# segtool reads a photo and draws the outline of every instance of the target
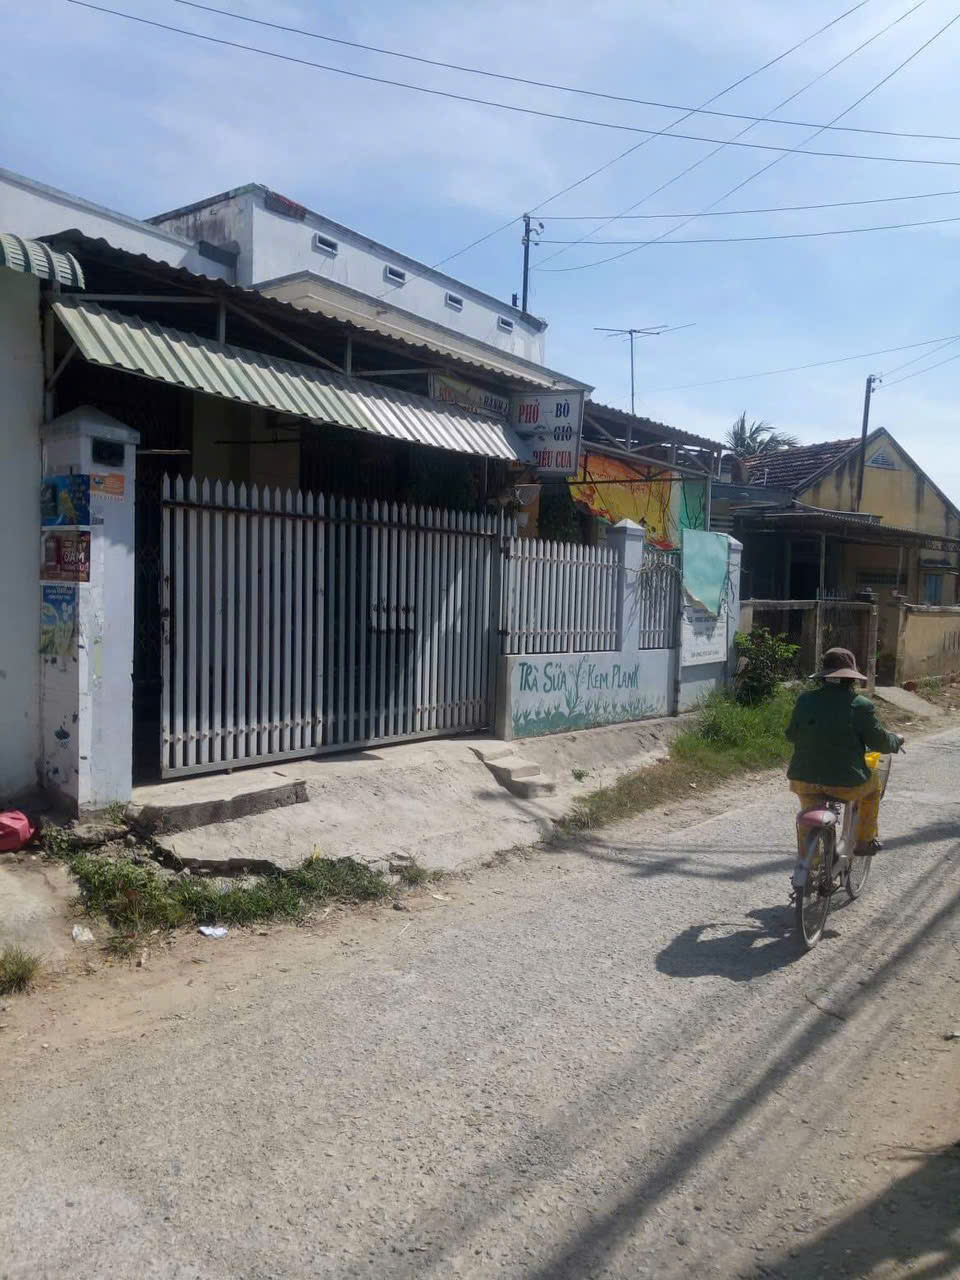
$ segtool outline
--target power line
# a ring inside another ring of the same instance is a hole
[[[852,6],[756,68],[742,76],[701,103],[701,108],[705,108],[781,61],[867,4],[871,0],[857,0]],[[668,124],[657,134],[633,144],[529,209],[529,213],[538,213],[551,203],[583,185],[652,142],[655,137],[672,129],[691,116],[694,112],[687,112]],[[434,269],[445,264],[520,221],[518,216],[432,265]]]
[[[773,123],[791,127],[814,128],[820,127],[816,122],[792,120],[713,110],[705,106],[696,107],[639,98],[581,87],[543,81],[482,68],[435,59],[263,19],[191,0],[173,0],[182,6],[255,25],[344,47],[412,62],[428,66],[526,86],[627,104],[687,113],[708,115],[726,119]],[[887,130],[864,127],[828,125],[823,127],[839,131],[918,140],[945,141],[960,141],[960,136]]]
[[[676,240],[660,238],[653,240],[630,241],[621,239],[595,240],[589,243],[598,245],[632,245],[643,247],[649,244],[662,246],[704,244],[742,243],[849,235],[880,231],[887,231],[956,222],[960,221],[960,214],[958,216],[896,224],[802,232],[729,237],[687,238]],[[540,240],[540,244],[557,245],[574,245],[581,242],[576,240]]]
[[[813,151],[780,145],[724,140],[696,135],[673,133],[614,122],[549,112],[371,75],[315,62],[310,60],[186,29],[93,3],[89,0],[67,0],[73,5],[201,41],[257,54],[285,62],[324,71],[367,82],[406,89],[428,95],[566,123],[575,123],[609,130],[682,140],[788,154],[799,154],[815,158],[836,158],[946,167],[960,167],[960,160],[944,160],[847,152]]]
[[[916,0],[912,7],[859,44],[772,108],[768,114],[780,110],[834,71],[919,8],[927,0]],[[694,161],[626,208],[623,212],[631,212],[711,159],[724,149],[725,144],[720,144],[710,152]],[[582,239],[586,240],[603,230],[617,219],[608,220],[584,235]],[[544,263],[564,254],[567,250],[563,247],[539,263],[537,269],[544,269]],[[730,140],[736,143],[756,126],[750,123]],[[584,269],[588,265],[599,265],[609,259],[601,259],[595,264],[581,264],[566,270]],[[719,201],[708,207],[713,208]]]
[[[894,379],[893,382],[886,382],[884,385],[885,389],[902,382],[929,372],[955,360],[960,358],[960,352],[925,368],[917,370],[900,378]]]
[[[949,337],[936,347],[935,351],[927,351],[886,371],[881,375],[881,379],[885,379],[891,375],[922,360],[927,359],[943,350],[947,347],[956,343],[959,339],[955,337]]]
[[[960,333],[908,344],[788,367],[691,383],[653,389],[649,394],[654,394],[712,386],[801,371],[869,358],[885,354],[891,354],[906,350],[914,350],[920,347],[927,347],[950,340],[960,340]]]
[[[912,52],[895,67],[846,108],[835,116],[830,123],[834,123],[863,103],[923,52],[960,19],[959,12]],[[711,203],[704,212],[708,212],[729,197],[769,170],[785,158],[781,154],[736,184]],[[639,245],[624,252],[579,267],[547,269],[565,271],[581,269],[585,266],[596,266],[623,258],[641,250],[646,245]],[[672,234],[687,224],[688,219],[662,233],[647,243],[654,243]],[[927,0],[920,1],[889,25],[895,25],[911,14]],[[824,131],[820,128],[801,144],[802,148]]]
[[[835,202],[732,210],[717,210],[710,212],[686,212],[603,215],[541,215],[543,220],[552,221],[652,220],[682,218],[692,219],[707,217],[711,218],[733,216],[831,209],[944,197],[960,195],[960,189],[953,190]]]

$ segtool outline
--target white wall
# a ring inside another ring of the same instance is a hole
[[[39,280],[0,267],[0,509],[2,513],[3,547],[0,557],[0,596],[4,618],[0,631],[0,802],[35,784],[39,744],[39,665],[38,642],[40,526],[40,425],[43,407],[43,369],[39,313]]]
[[[199,254],[194,243],[163,229],[154,228],[125,215],[102,208],[78,197],[42,185],[20,175],[0,168],[0,232],[12,233],[27,238],[37,238],[76,228],[92,238],[103,238],[112,246],[211,277],[232,280],[234,270]]]

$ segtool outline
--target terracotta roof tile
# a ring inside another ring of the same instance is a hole
[[[858,443],[857,439],[853,438],[788,449],[774,451],[744,460],[750,482],[759,485],[800,490],[816,475],[838,461]]]

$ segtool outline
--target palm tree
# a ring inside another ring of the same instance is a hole
[[[798,443],[797,438],[787,433],[775,431],[772,426],[763,420],[747,423],[745,410],[738,417],[728,432],[725,446],[738,458],[751,458],[771,452],[797,447]]]

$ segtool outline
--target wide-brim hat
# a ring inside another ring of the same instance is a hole
[[[823,653],[822,668],[817,674],[819,678],[851,679],[865,682],[869,679],[858,670],[855,656],[851,651],[841,648],[832,648]]]

